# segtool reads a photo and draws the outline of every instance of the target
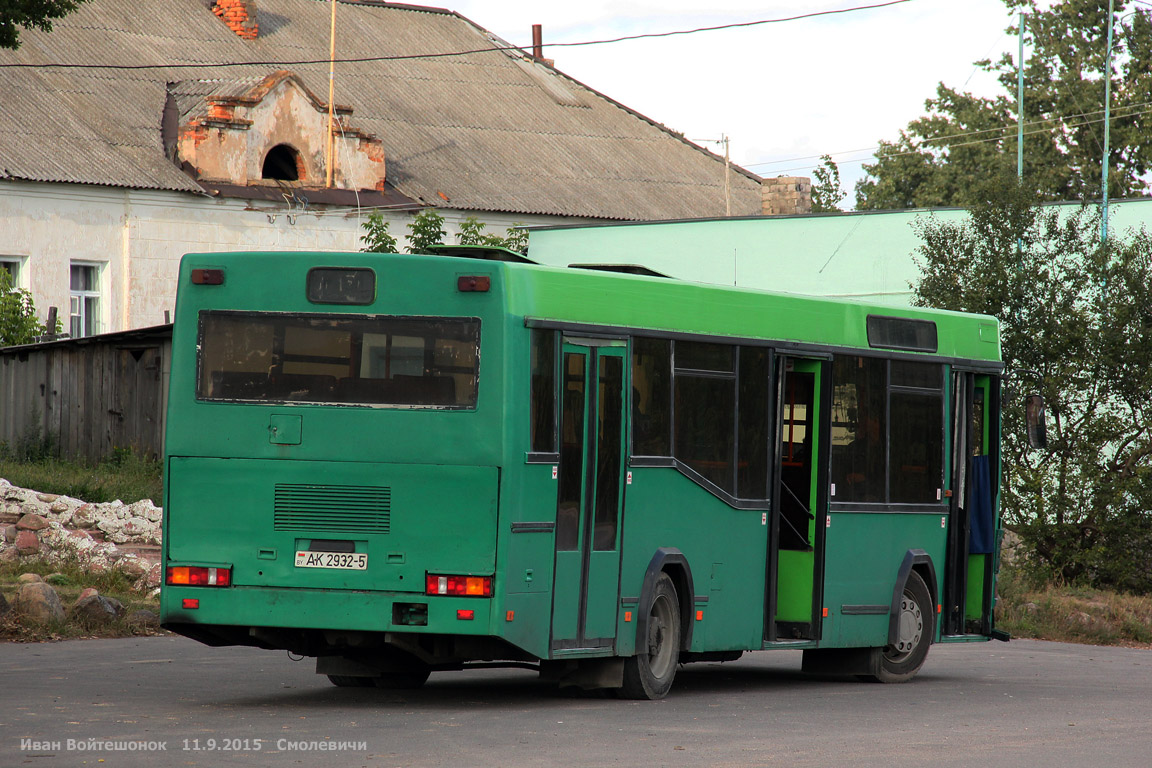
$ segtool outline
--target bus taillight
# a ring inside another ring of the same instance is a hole
[[[230,586],[231,580],[230,568],[187,566],[168,566],[166,576],[166,584],[171,585],[207,586],[225,587]]]
[[[433,595],[471,596],[486,597],[492,597],[492,577],[462,576],[426,574],[426,594]]]
[[[224,269],[193,269],[191,273],[191,283],[198,285],[220,285],[224,284]]]
[[[488,292],[490,289],[490,277],[486,276],[460,276],[457,283],[459,292]]]

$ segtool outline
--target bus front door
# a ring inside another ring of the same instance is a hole
[[[556,548],[553,590],[552,647],[554,651],[612,648],[615,641],[620,559],[619,524],[623,490],[623,460],[625,448],[626,345],[623,341],[590,339],[566,340],[563,346],[560,387],[561,416],[560,420],[561,448],[558,469],[558,492],[555,533]]]
[[[828,499],[823,489],[827,486],[828,406],[824,392],[828,378],[828,364],[820,361],[780,356],[777,370],[778,400],[778,432],[775,480],[768,557],[768,585],[764,639],[766,643],[820,639],[821,611],[821,582],[825,520]]]

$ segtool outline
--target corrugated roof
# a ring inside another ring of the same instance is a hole
[[[497,51],[461,56],[337,64],[336,103],[352,106],[351,125],[380,138],[387,156],[389,184],[410,198],[453,208],[620,219],[653,219],[724,215],[724,160],[548,67],[518,54]],[[259,38],[243,41],[212,13],[209,0],[98,0],[53,23],[53,32],[22,31],[19,51],[0,51],[0,63],[160,65],[158,69],[4,69],[0,83],[0,178],[80,183],[196,192],[202,188],[165,157],[160,122],[169,84],[185,119],[205,96],[240,92],[276,70],[289,69],[319,98],[327,97],[328,64],[284,64],[296,60],[327,60],[330,5],[322,0],[258,0]],[[436,10],[362,2],[342,2],[337,10],[338,57],[346,59],[466,51],[492,45],[491,35],[459,15]],[[754,175],[735,167],[731,174],[733,215],[760,213],[760,187]],[[261,62],[234,67],[212,66],[224,62]]]

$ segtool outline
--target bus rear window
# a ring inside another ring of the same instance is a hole
[[[328,403],[473,408],[477,400],[480,320],[476,318],[381,317],[377,316],[219,312],[201,312],[200,333],[197,398],[202,400]]]

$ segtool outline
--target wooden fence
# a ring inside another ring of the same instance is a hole
[[[162,455],[171,349],[171,324],[149,328],[0,349],[0,442],[13,446],[30,439],[51,439],[63,457],[96,461],[111,456],[116,449],[130,449],[145,457],[158,458]]]

